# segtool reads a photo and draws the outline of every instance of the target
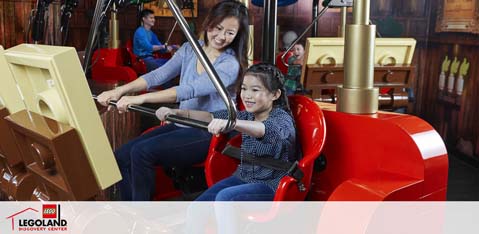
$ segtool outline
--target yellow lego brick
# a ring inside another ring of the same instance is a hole
[[[305,60],[307,64],[334,65],[334,64],[341,65],[344,63],[344,38],[334,37],[319,37],[315,38],[307,38]],[[375,56],[374,60],[375,64],[382,65],[405,64],[409,65],[411,63],[415,48],[416,40],[409,38],[376,38],[375,43]]]
[[[4,56],[4,50],[2,46],[0,46],[0,78],[1,82],[0,89],[0,107],[6,107],[10,113],[14,113],[19,111],[25,109],[25,106],[22,100],[21,95],[18,90],[16,84],[15,80],[9,68]]]
[[[72,47],[22,44],[6,50],[4,55],[11,71],[23,95],[27,109],[67,124],[75,128],[78,132],[99,186],[104,189],[112,185],[121,179],[120,173],[97,110],[75,49]]]

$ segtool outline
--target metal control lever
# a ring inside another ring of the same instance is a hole
[[[197,120],[183,117],[175,115],[168,115],[167,117],[166,115],[166,120],[171,122],[180,124],[191,127],[203,129],[208,129],[208,125],[209,123],[202,121]],[[129,105],[127,110],[130,110],[142,113],[148,115],[157,117],[156,116],[156,110],[154,109],[149,108],[137,105]],[[116,106],[117,102],[117,101],[113,100],[109,100],[109,105]],[[93,99],[97,101],[97,95],[93,95]]]

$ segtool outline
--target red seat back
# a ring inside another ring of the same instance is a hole
[[[125,46],[129,56],[129,60],[130,64],[133,69],[139,75],[145,74],[146,72],[146,66],[143,60],[139,58],[134,54],[133,49],[133,44],[132,40],[128,40],[127,42],[126,40]]]
[[[284,53],[284,51],[279,53],[278,54],[276,58],[276,65],[285,76],[288,72],[288,68],[283,62],[281,59],[281,55],[282,57]],[[284,61],[287,65],[288,63],[288,59],[294,54],[291,51],[285,56]]]
[[[326,126],[323,113],[317,104],[308,97],[295,95],[289,97],[290,105],[295,120],[297,135],[301,144],[302,154],[302,158],[299,162],[299,167],[304,174],[304,176],[301,182],[305,185],[305,191],[300,191],[297,182],[292,177],[286,176],[280,182],[274,200],[279,201],[304,200],[310,189],[312,175],[315,160],[319,157],[325,143],[326,131]]]

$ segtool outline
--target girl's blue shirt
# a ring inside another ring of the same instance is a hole
[[[273,108],[269,116],[263,123],[265,126],[265,135],[261,138],[256,138],[242,133],[241,154],[247,153],[259,157],[272,157],[275,159],[286,161],[294,160],[296,157],[295,146],[296,148],[296,136],[293,119],[290,114],[280,108]],[[268,185],[274,192],[277,189],[279,182],[286,172],[274,170],[257,165],[254,165],[242,162],[233,174],[245,182],[250,183],[262,183]],[[237,119],[254,121],[254,114],[244,111],[237,112]],[[223,119],[228,119],[228,114],[226,110],[223,110],[212,113],[214,118]]]

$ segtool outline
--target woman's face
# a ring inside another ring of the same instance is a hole
[[[239,30],[239,20],[235,17],[228,17],[221,22],[217,25],[212,28],[208,29],[207,34],[208,42],[208,46],[220,51],[224,50],[228,46],[232,43],[236,36]]]

